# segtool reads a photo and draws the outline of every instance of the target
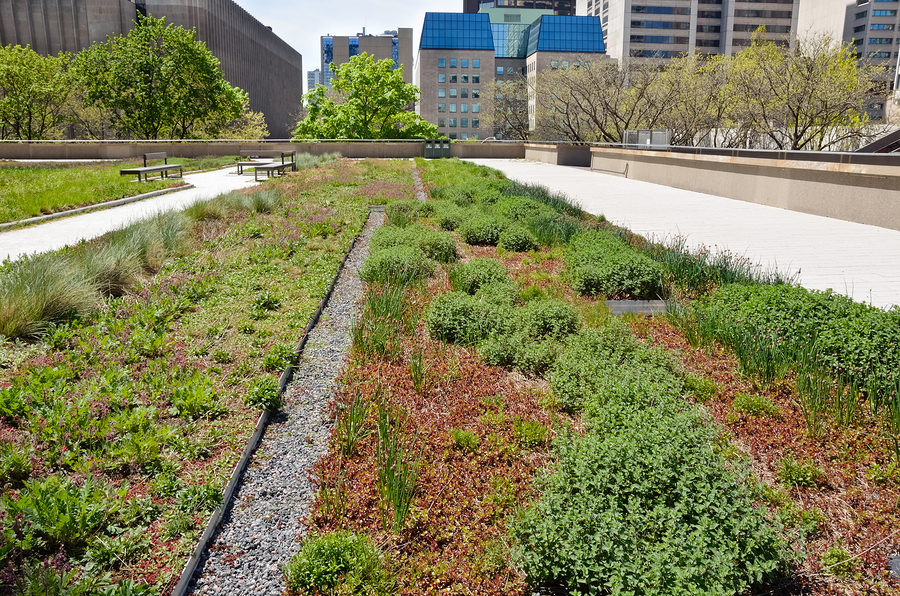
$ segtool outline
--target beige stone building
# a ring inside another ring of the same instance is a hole
[[[366,53],[374,57],[376,61],[387,59],[393,60],[396,68],[404,66],[404,82],[413,83],[413,37],[412,28],[401,28],[395,31],[387,31],[379,35],[367,34],[364,27],[363,31],[355,36],[337,36],[327,35],[321,37],[321,60],[322,84],[329,88],[333,74],[330,67],[332,63],[339,66],[349,61],[350,57]]]

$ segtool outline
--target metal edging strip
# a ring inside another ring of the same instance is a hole
[[[193,576],[205,551],[229,510],[236,486],[261,441],[272,414],[265,410],[260,416],[253,433],[223,492],[222,502],[213,513],[197,545],[191,554],[181,574],[178,582],[171,592],[171,596],[185,596],[190,588]],[[355,248],[362,233],[361,229],[347,250],[326,295],[322,300],[317,310],[308,324],[298,345],[294,352],[293,362],[282,373],[279,384],[279,394],[283,395],[293,378],[294,370],[301,358],[311,331],[316,326],[334,291],[351,253]],[[378,206],[370,207],[369,218],[373,212],[379,211]],[[368,224],[368,217],[362,228]]]

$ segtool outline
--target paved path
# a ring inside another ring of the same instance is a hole
[[[222,170],[185,176],[185,180],[196,188],[171,193],[130,204],[53,221],[27,228],[0,233],[0,260],[7,258],[16,259],[21,256],[49,251],[76,244],[85,239],[90,239],[161,212],[184,208],[196,201],[213,197],[255,184],[252,175],[236,176],[234,167]]]
[[[545,185],[576,199],[590,214],[603,214],[611,221],[625,226],[642,235],[663,238],[679,235],[686,237],[690,244],[729,249],[767,267],[777,266],[780,271],[792,273],[800,271],[799,280],[804,287],[822,290],[830,288],[858,300],[886,308],[900,303],[900,232],[876,227],[790,211],[593,172],[585,168],[565,167],[521,160],[479,160],[471,161],[499,169],[512,179]]]

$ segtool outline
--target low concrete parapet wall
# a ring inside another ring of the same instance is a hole
[[[316,155],[337,152],[348,158],[381,158],[406,159],[424,156],[424,142],[328,142],[303,142],[299,143],[283,142],[160,142],[144,143],[138,142],[68,142],[64,143],[30,142],[0,143],[0,159],[17,160],[68,160],[129,159],[139,157],[144,153],[165,152],[169,157],[186,158],[239,155],[241,151],[257,150],[272,151],[294,151]],[[491,158],[520,159],[526,157],[523,143],[452,143],[451,148],[452,156],[463,158]]]
[[[888,160],[878,164],[842,163],[831,161],[815,161],[812,154],[809,160],[688,154],[662,151],[646,151],[593,147],[591,151],[591,168],[600,173],[623,176],[632,179],[805,213],[892,229],[900,231],[900,156],[884,156]]]
[[[561,145],[549,144],[524,144],[525,159],[533,160],[556,165],[586,167],[591,166],[591,146],[570,145],[566,144]]]

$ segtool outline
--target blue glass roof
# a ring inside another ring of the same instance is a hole
[[[551,51],[585,53],[600,53],[605,52],[602,32],[601,19],[597,17],[546,15],[532,25],[528,50],[528,56],[538,51]]]
[[[420,43],[420,49],[447,49],[494,50],[490,20],[488,14],[446,13],[434,13],[428,12],[425,17]]]

